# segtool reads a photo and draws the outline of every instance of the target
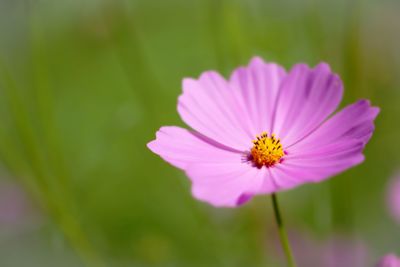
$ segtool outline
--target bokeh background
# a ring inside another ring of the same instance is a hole
[[[376,122],[376,132],[367,147],[365,163],[321,184],[306,185],[279,195],[282,209],[301,267],[325,266],[358,267],[372,266],[385,252],[400,252],[400,226],[389,213],[386,200],[389,181],[400,165],[400,2],[395,0],[323,1],[205,0],[201,1],[155,0],[84,0],[0,0],[0,267],[38,266],[144,266],[223,266],[286,266],[281,258],[269,196],[259,197],[238,209],[215,209],[190,197],[190,185],[183,173],[167,164],[149,151],[145,146],[161,125],[183,125],[176,111],[176,104],[183,77],[196,77],[204,70],[215,69],[227,76],[235,66],[247,64],[251,56],[258,55],[269,61],[276,61],[288,68],[299,61],[313,65],[326,60],[343,79],[346,87],[343,106],[362,98],[368,98],[382,110]],[[327,258],[330,263],[320,263]]]

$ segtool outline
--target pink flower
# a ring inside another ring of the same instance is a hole
[[[391,180],[388,187],[387,201],[388,203],[389,212],[396,222],[400,223],[400,171],[398,171]]]
[[[389,254],[385,256],[379,261],[379,263],[375,266],[378,267],[400,267],[400,258],[393,254]]]
[[[216,206],[232,207],[242,204],[255,195],[271,193],[289,189],[305,183],[319,182],[362,162],[364,158],[362,152],[374,129],[373,121],[379,112],[378,108],[370,106],[369,100],[361,100],[347,107],[330,117],[338,106],[342,97],[343,86],[339,77],[331,71],[327,64],[322,63],[312,69],[304,64],[297,64],[287,73],[279,64],[267,63],[257,57],[252,59],[248,67],[238,67],[227,81],[215,71],[208,71],[202,74],[199,79],[183,79],[183,94],[179,97],[178,110],[181,117],[193,130],[172,126],[161,127],[157,134],[157,139],[147,144],[150,149],[171,164],[185,171],[192,183],[192,194],[198,199]]]

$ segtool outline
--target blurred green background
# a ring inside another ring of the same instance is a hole
[[[368,248],[368,267],[384,252],[400,252],[400,228],[388,214],[385,200],[388,181],[400,164],[400,1],[323,1],[205,0],[201,1],[155,0],[132,1],[114,0],[59,1],[41,0],[0,0],[0,266],[215,266],[284,266],[275,249],[276,232],[269,196],[259,197],[239,209],[216,209],[193,199],[190,194],[190,184],[180,171],[168,165],[146,148],[146,143],[154,138],[155,132],[162,125],[183,125],[175,111],[183,77],[196,77],[204,70],[215,69],[227,76],[235,66],[246,64],[252,56],[259,55],[268,61],[278,62],[288,68],[299,61],[313,65],[326,60],[343,79],[346,86],[343,106],[362,98],[368,98],[382,110],[376,122],[376,132],[367,147],[365,163],[321,184],[308,185],[280,194],[281,205],[289,230],[296,233],[305,233],[306,238],[322,243],[338,235],[363,241]]]

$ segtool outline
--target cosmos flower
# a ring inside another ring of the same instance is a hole
[[[279,65],[272,63],[265,63],[260,57],[254,57],[248,66],[237,68],[227,80],[215,71],[206,71],[197,79],[188,78],[183,80],[183,92],[178,101],[178,112],[183,120],[192,130],[171,126],[161,127],[156,135],[156,139],[147,145],[152,151],[174,166],[184,170],[192,183],[192,195],[198,199],[216,206],[232,207],[243,204],[256,195],[267,194],[289,189],[309,182],[319,182],[362,162],[364,158],[362,152],[374,129],[373,121],[379,112],[378,108],[371,106],[368,100],[361,100],[345,108],[331,116],[338,106],[342,98],[343,88],[340,78],[332,72],[327,64],[323,63],[311,68],[304,64],[297,64],[288,73]]]
[[[378,267],[400,267],[400,258],[393,254],[389,254],[385,256],[379,261],[379,263],[375,266]]]
[[[390,214],[393,218],[394,220],[400,224],[400,170],[399,172],[398,170],[389,183],[388,188],[387,199],[388,207]]]

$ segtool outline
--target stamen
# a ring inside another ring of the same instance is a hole
[[[280,159],[284,156],[284,152],[279,138],[276,138],[273,133],[269,138],[267,133],[263,132],[260,136],[256,134],[256,139],[252,141],[253,145],[251,152],[251,158],[254,164],[258,167],[264,166],[269,167],[273,166],[280,161]]]

